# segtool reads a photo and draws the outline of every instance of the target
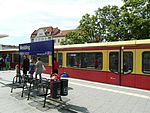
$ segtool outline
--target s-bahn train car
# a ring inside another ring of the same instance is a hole
[[[147,40],[137,40],[112,42],[94,43],[81,44],[71,45],[64,45],[55,47],[55,51],[57,54],[59,63],[61,64],[60,73],[64,71],[68,73],[70,77],[87,80],[105,83],[118,85],[132,87],[149,90],[150,88],[150,41],[149,39]]]
[[[19,62],[19,58],[18,49],[6,49],[4,50],[0,50],[0,58],[3,58],[3,62],[5,62],[5,59],[7,55],[10,57],[10,61],[11,69],[14,69],[16,64],[20,63]],[[2,65],[5,70],[5,63]]]
[[[144,40],[140,40],[122,41],[112,42],[92,43],[80,44],[55,46],[55,55],[54,55],[57,59],[59,63],[59,75],[63,72],[69,73],[69,77],[99,82],[117,85],[137,88],[150,90],[150,39],[146,39]],[[45,73],[51,73],[51,64],[52,66],[51,56],[46,55],[44,56],[40,56],[42,61],[44,62],[46,69]],[[12,51],[12,64],[15,65],[18,61],[17,50],[16,52]],[[35,59],[39,56],[29,56],[29,58]]]

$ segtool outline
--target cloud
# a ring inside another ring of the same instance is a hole
[[[1,16],[0,21],[0,33],[4,34],[8,34],[8,35],[13,38],[9,38],[1,39],[0,42],[4,44],[8,43],[7,39],[9,40],[13,40],[10,44],[18,44],[19,41],[15,41],[12,39],[22,39],[22,42],[30,41],[30,36],[32,32],[40,27],[44,27],[49,26],[57,27],[62,30],[68,29],[72,29],[76,28],[79,24],[79,22],[83,15],[87,13],[92,14],[96,13],[94,11],[101,7],[111,4],[112,5],[117,5],[121,6],[123,1],[119,0],[0,0],[0,12]]]

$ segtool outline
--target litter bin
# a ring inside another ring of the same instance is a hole
[[[61,81],[61,90],[60,95],[63,96],[67,96],[68,94],[68,79],[63,79],[59,80]]]
[[[60,94],[61,90],[60,92],[61,88],[61,82],[58,80],[54,81],[51,81],[51,97],[55,99],[60,98]]]

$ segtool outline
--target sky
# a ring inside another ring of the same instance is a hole
[[[102,8],[107,5],[111,5],[122,6],[123,4],[122,0],[0,0],[0,34],[5,34],[9,35],[9,37],[1,38],[0,40],[0,44],[7,45],[18,45],[22,43],[29,43],[30,41],[30,37],[33,31],[36,30],[41,27],[46,27],[51,26],[55,28],[57,27],[61,30],[65,30],[74,29],[79,25],[79,21],[81,20],[83,15],[87,13],[91,15],[95,14],[95,12],[98,8]]]

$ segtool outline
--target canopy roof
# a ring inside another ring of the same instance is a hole
[[[8,37],[8,35],[4,34],[0,34],[0,38]]]

